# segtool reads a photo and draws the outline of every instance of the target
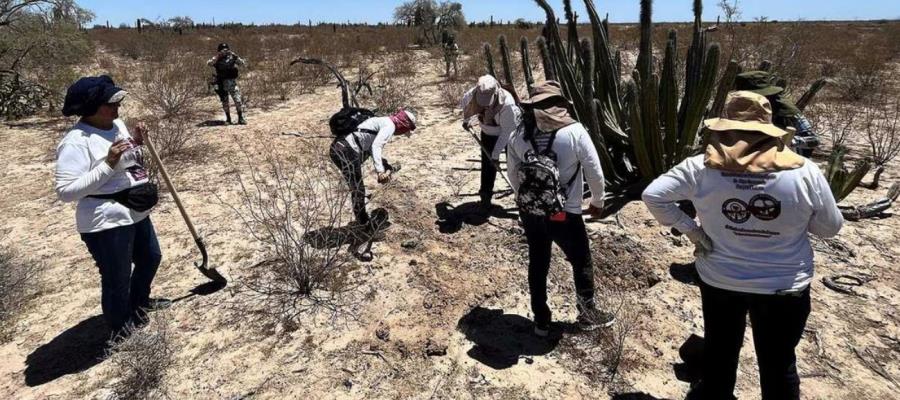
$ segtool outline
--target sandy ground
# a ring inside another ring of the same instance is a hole
[[[173,203],[166,198],[152,215],[165,254],[153,294],[180,300],[164,316],[170,320],[177,358],[164,383],[170,398],[238,399],[315,398],[513,399],[545,398],[682,399],[696,370],[697,343],[703,343],[699,292],[690,273],[691,245],[657,225],[641,203],[629,203],[616,218],[590,224],[600,295],[611,308],[625,303],[620,329],[600,334],[565,333],[545,342],[532,338],[526,279],[526,249],[514,218],[500,211],[486,221],[471,214],[478,182],[477,149],[458,125],[458,113],[440,105],[438,86],[443,79],[421,52],[422,70],[415,78],[421,89],[419,132],[410,138],[395,138],[386,148],[386,157],[404,162],[396,182],[379,188],[371,172],[367,177],[375,205],[389,210],[393,224],[374,248],[377,259],[354,270],[356,301],[337,319],[310,314],[295,331],[240,309],[246,299],[239,289],[264,256],[224,202],[236,201],[238,191],[232,175],[246,164],[240,149],[251,155],[314,146],[326,152],[329,139],[303,139],[279,134],[284,131],[324,133],[326,119],[339,103],[339,92],[326,86],[270,109],[249,112],[250,125],[204,127],[198,131],[206,143],[202,160],[179,166],[176,178],[185,202],[207,240],[212,261],[232,280],[228,288],[203,296],[187,296],[206,280],[190,266],[199,257]],[[3,243],[43,263],[41,292],[15,324],[15,338],[0,346],[0,393],[4,399],[99,398],[106,392],[117,373],[103,359],[98,272],[74,228],[74,205],[58,202],[53,191],[54,147],[67,124],[34,120],[0,127],[0,228]],[[813,312],[798,350],[805,399],[892,399],[900,389],[900,269],[895,262],[900,221],[890,218],[847,224],[836,240],[816,241],[818,276],[813,286]],[[575,320],[570,269],[557,251],[551,276],[551,305],[559,322]],[[738,398],[758,399],[758,377],[752,343],[748,333],[738,375]],[[820,278],[845,272],[874,277],[851,297],[823,287]],[[604,366],[615,353],[609,343],[627,327],[623,359],[612,383]],[[860,189],[848,199],[849,204],[870,201],[885,193]],[[495,201],[509,210],[513,201],[508,195]],[[885,187],[897,179],[890,169],[884,178]],[[215,101],[207,99],[206,108],[216,110]],[[457,197],[452,181],[462,183]]]

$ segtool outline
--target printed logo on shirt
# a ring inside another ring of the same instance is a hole
[[[777,219],[781,213],[781,202],[767,194],[760,194],[752,198],[749,205],[749,211],[757,218],[763,221],[771,221]]]
[[[739,199],[729,199],[723,204],[722,209],[723,214],[732,222],[740,224],[747,222],[751,215],[748,204]]]
[[[766,194],[760,194],[755,196],[748,202],[735,198],[726,200],[722,206],[722,212],[725,217],[732,222],[738,224],[746,223],[752,216],[762,221],[772,221],[778,218],[781,214],[781,202],[770,195]]]

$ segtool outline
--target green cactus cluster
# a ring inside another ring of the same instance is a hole
[[[677,33],[673,30],[669,34],[661,71],[656,70],[653,54],[652,0],[641,0],[641,39],[636,68],[631,74],[631,80],[620,80],[621,54],[610,49],[608,18],[601,19],[592,0],[584,0],[591,27],[591,38],[579,38],[577,30],[577,14],[573,12],[570,0],[563,1],[568,30],[564,41],[553,8],[544,0],[535,1],[544,10],[547,18],[543,34],[536,43],[544,69],[545,79],[559,81],[567,97],[573,102],[575,117],[585,125],[600,156],[610,192],[632,199],[652,180],[694,152],[702,120],[708,115],[709,105],[717,88],[719,92],[716,97],[720,109],[738,71],[737,63],[730,65],[723,81],[716,85],[720,54],[718,44],[707,45],[706,33],[701,24],[702,0],[694,0],[694,31],[684,73],[685,88],[679,88],[677,53]],[[522,65],[529,90],[533,83],[533,76],[528,58],[528,39],[522,38]],[[508,62],[509,56],[505,38],[501,38],[500,47],[506,84],[513,87]],[[493,73],[493,61],[486,46],[489,73]]]
[[[825,175],[828,181],[833,195],[838,202],[842,201],[860,185],[862,180],[870,170],[872,164],[870,159],[866,158],[858,160],[851,171],[845,167],[844,159],[848,149],[838,145],[831,153]]]

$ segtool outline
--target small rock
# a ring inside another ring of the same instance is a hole
[[[403,242],[402,242],[401,246],[402,248],[411,250],[417,248],[420,244],[418,240],[416,239],[410,239]]]
[[[387,325],[381,324],[376,330],[375,334],[377,338],[383,341],[388,341],[390,336],[390,330],[388,326]]]
[[[425,352],[427,356],[445,356],[447,353],[447,345],[444,343],[440,343],[436,342],[430,338],[426,341],[425,348]]]
[[[353,386],[353,382],[348,378],[349,379],[345,379],[343,383],[344,387],[349,390],[352,389]]]
[[[409,265],[412,266],[417,266],[418,264],[417,260],[413,259],[409,261]]]

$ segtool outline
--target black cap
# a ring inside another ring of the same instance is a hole
[[[81,78],[69,87],[66,94],[62,111],[63,115],[68,116],[78,115],[79,116],[89,116],[94,115],[102,104],[115,103],[121,100],[128,93],[116,85],[109,76],[104,75],[95,77],[85,77]]]
[[[217,48],[218,51],[221,51],[225,49],[230,49],[229,45],[226,43],[220,43]]]

